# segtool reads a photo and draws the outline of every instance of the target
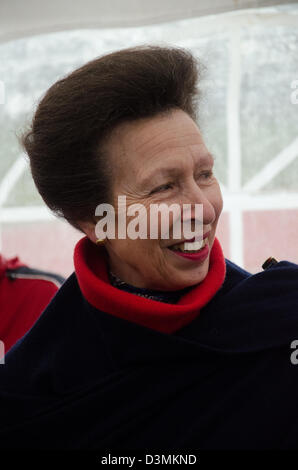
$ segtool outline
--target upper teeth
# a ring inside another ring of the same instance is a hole
[[[190,250],[190,251],[202,249],[201,248],[206,245],[207,238],[204,239],[200,241],[188,242],[186,242],[174,245],[171,248],[173,249],[184,250]]]

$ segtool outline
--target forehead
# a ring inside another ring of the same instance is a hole
[[[135,178],[140,174],[156,168],[174,164],[179,166],[180,164],[195,163],[201,158],[206,158],[208,151],[205,145],[201,134],[195,122],[183,111],[177,110],[167,116],[160,116],[149,119],[144,119],[121,125],[112,135],[108,145],[112,155],[114,169],[120,171],[122,176],[128,173]]]

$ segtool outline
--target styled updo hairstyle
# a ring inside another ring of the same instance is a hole
[[[57,215],[64,218],[75,227],[79,229],[79,221],[92,221],[97,204],[112,202],[111,186],[111,170],[107,153],[104,149],[104,142],[115,127],[124,122],[168,113],[176,107],[186,112],[192,119],[197,120],[197,115],[199,92],[197,86],[199,71],[197,62],[190,52],[180,48],[144,45],[111,53],[95,59],[74,71],[51,86],[40,101],[29,129],[21,137],[21,143],[29,157],[32,175],[37,188],[46,205]]]

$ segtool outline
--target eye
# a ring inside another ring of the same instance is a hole
[[[206,171],[201,174],[200,176],[202,176],[205,181],[207,181],[213,177],[214,175],[212,170],[208,171]]]
[[[172,182],[167,184],[163,185],[156,188],[149,193],[152,194],[158,192],[165,191],[172,188],[173,186]]]

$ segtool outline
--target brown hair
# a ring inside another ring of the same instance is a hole
[[[93,220],[96,205],[111,202],[111,173],[108,156],[104,150],[104,141],[117,125],[125,122],[167,113],[176,108],[180,108],[196,120],[198,92],[197,85],[199,73],[196,60],[190,52],[180,48],[145,45],[121,50],[95,59],[74,71],[51,86],[40,102],[34,115],[30,129],[21,136],[21,142],[30,159],[31,172],[36,186],[44,201],[52,211],[68,220],[74,227],[79,228],[78,221]]]

